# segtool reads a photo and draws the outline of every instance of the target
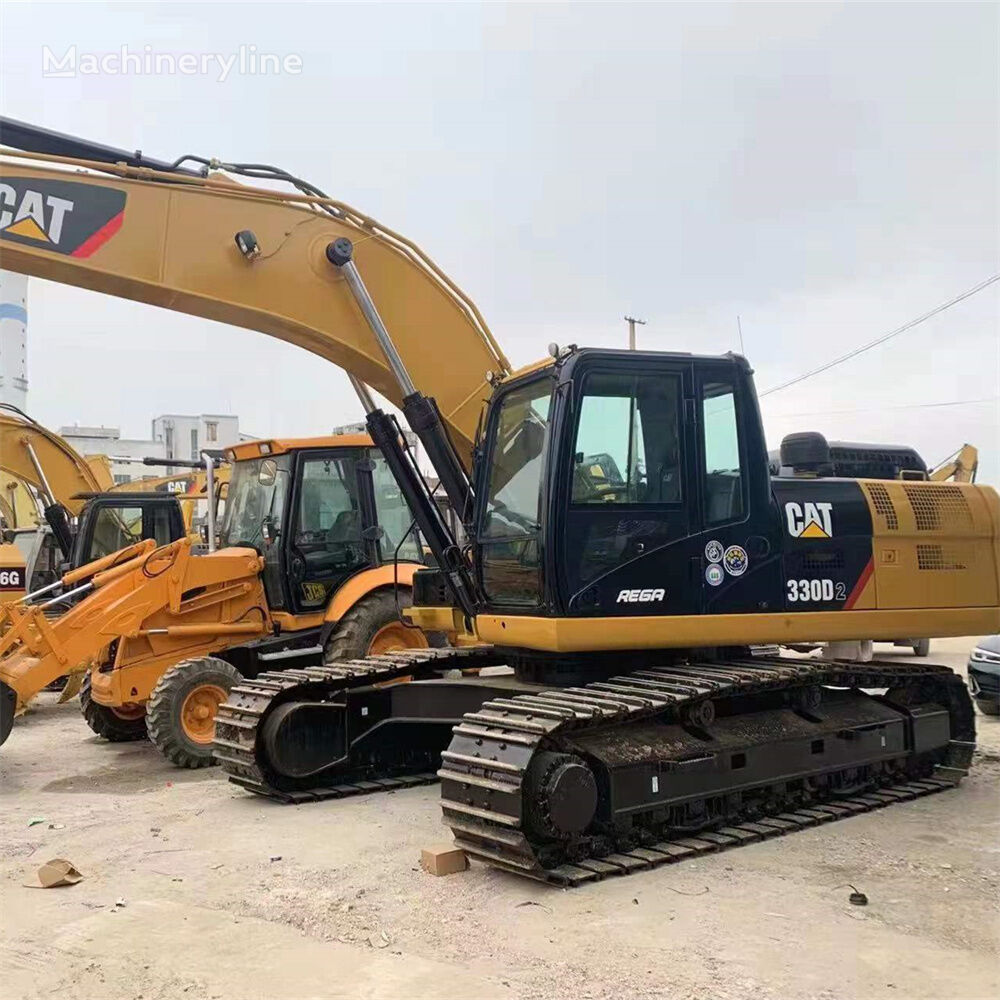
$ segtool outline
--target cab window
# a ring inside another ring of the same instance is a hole
[[[356,461],[353,456],[348,458],[309,458],[303,462],[297,519],[295,529],[295,545],[303,550],[315,545],[325,549],[335,547],[344,553],[346,561],[353,563],[366,561],[362,549],[362,528],[357,485]]]
[[[280,535],[289,480],[289,455],[279,455],[234,463],[226,499],[223,527],[220,533],[222,546],[250,546],[261,550],[264,546],[264,522],[268,521],[268,533],[271,538]]]
[[[738,422],[734,386],[728,381],[707,382],[702,389],[703,470],[706,526],[742,518],[744,512],[743,491],[743,473],[740,454]]]
[[[486,510],[479,534],[482,581],[489,599],[502,603],[537,605],[541,599],[540,554],[538,537],[552,380],[546,377],[506,393],[501,400],[488,473]]]
[[[422,562],[423,558],[416,531],[413,525],[413,516],[383,456],[374,451],[371,455],[374,464],[373,483],[377,516],[381,534],[381,551],[383,561],[391,561],[397,557],[402,560]]]
[[[572,503],[577,504],[620,504],[679,503],[682,498],[682,469],[680,439],[680,381],[678,377],[664,374],[596,373],[587,376],[582,397],[573,460]]]
[[[143,526],[142,507],[100,507],[95,518],[90,558],[98,559],[131,545],[141,540]]]

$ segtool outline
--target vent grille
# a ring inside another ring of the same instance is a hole
[[[965,554],[960,554],[956,551],[945,546],[939,545],[918,544],[916,547],[919,570],[966,570],[971,559]]]
[[[843,551],[836,550],[829,552],[803,553],[799,560],[800,571],[813,571],[818,572],[839,570],[844,568],[845,562]]]
[[[884,527],[889,530],[898,530],[898,520],[896,512],[888,491],[885,486],[877,483],[865,483],[864,486],[869,495],[876,513],[884,519]]]
[[[917,530],[936,531],[944,529],[971,529],[973,525],[973,518],[963,491],[959,487],[946,485],[930,486],[919,484],[905,484],[903,488],[914,514]]]

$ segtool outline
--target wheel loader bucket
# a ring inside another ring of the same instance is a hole
[[[85,669],[68,674],[66,683],[57,701],[57,704],[65,703],[75,697],[79,692],[86,674]]]

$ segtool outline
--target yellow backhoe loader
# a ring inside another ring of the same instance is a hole
[[[313,439],[260,441],[238,445],[227,452],[232,476],[226,514],[219,533],[223,550],[196,556],[191,538],[183,535],[158,549],[152,537],[140,543],[143,492],[106,493],[95,504],[115,504],[113,533],[93,516],[78,531],[78,541],[98,558],[71,570],[56,584],[0,610],[0,680],[13,694],[15,712],[55,677],[99,666],[82,681],[81,708],[93,731],[112,741],[148,737],[175,764],[195,767],[211,763],[215,712],[237,679],[285,665],[308,666],[329,659],[361,657],[402,648],[429,648],[423,632],[399,621],[398,600],[408,603],[413,576],[423,558],[409,511],[382,458],[363,434]],[[51,613],[71,597],[78,602],[55,618]]]
[[[233,781],[277,800],[302,801],[391,787],[439,763],[444,817],[464,851],[495,866],[552,883],[574,885],[764,838],[952,787],[970,765],[976,732],[969,693],[954,671],[925,662],[829,661],[751,655],[756,643],[980,634],[1000,628],[1000,499],[991,488],[957,483],[771,477],[751,370],[743,357],[557,347],[537,364],[513,372],[472,302],[411,242],[283,169],[187,156],[168,163],[4,120],[2,161],[0,231],[4,267],[259,330],[310,350],[347,369],[367,414],[367,425],[435,557],[436,567],[415,571],[409,620],[483,645],[393,654],[263,675],[236,684],[216,720],[215,753]],[[371,386],[402,407],[470,541],[459,547],[401,442],[397,423],[376,405]],[[211,574],[213,563],[241,562],[252,587],[256,544],[178,562],[182,548],[144,555],[182,603],[185,573]],[[30,633],[0,653],[0,677],[30,654]],[[469,674],[487,664],[507,664],[512,675]],[[296,191],[250,187],[253,180],[283,181]]]

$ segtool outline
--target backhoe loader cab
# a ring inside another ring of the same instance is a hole
[[[306,623],[327,608],[332,597],[345,583],[363,573],[400,561],[413,565],[423,560],[419,539],[412,526],[412,517],[382,458],[365,435],[348,435],[308,441],[255,441],[231,449],[232,477],[219,541],[222,548],[243,547],[253,548],[264,558],[263,583],[270,610],[296,620],[300,630],[308,628]],[[315,629],[319,640],[327,628]]]

